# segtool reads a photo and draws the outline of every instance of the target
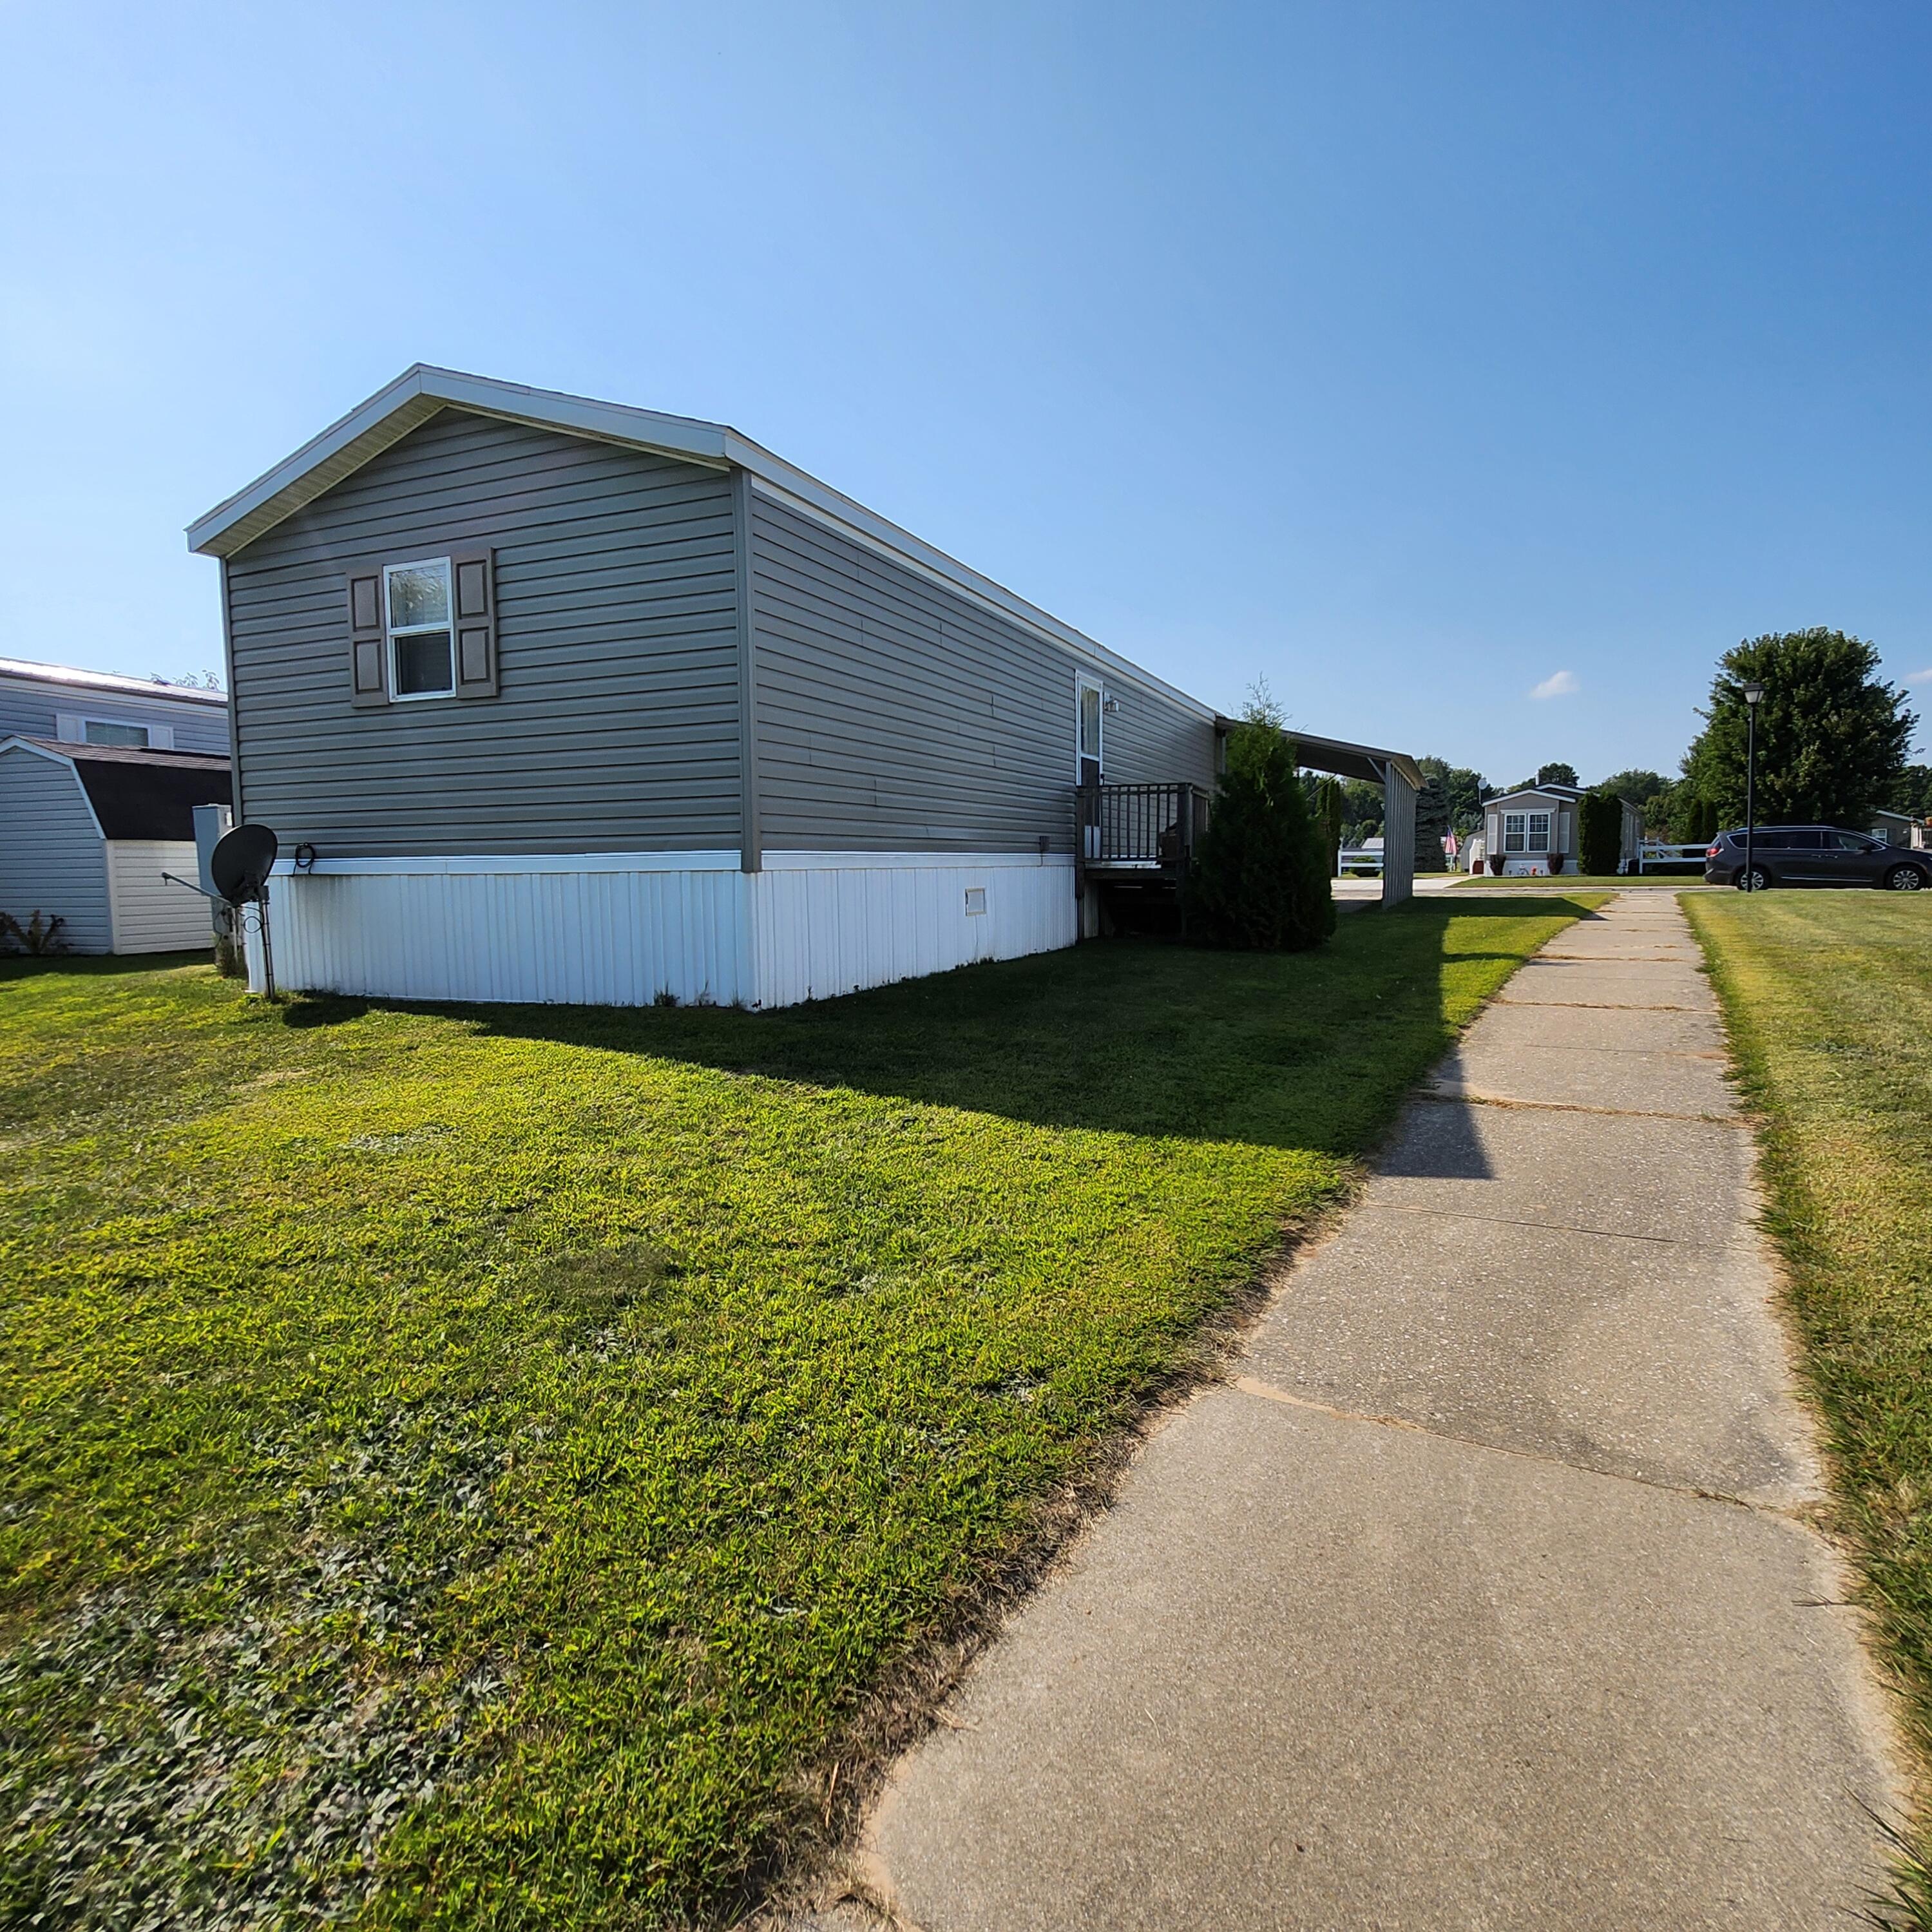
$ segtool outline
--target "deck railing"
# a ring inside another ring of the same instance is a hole
[[[1104,784],[1076,788],[1076,854],[1085,866],[1148,868],[1183,873],[1192,858],[1208,818],[1208,794],[1191,782],[1178,784]]]

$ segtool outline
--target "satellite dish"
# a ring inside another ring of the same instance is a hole
[[[235,826],[218,842],[209,856],[209,875],[217,890],[230,905],[259,902],[279,849],[276,836],[268,827],[258,824],[247,823]]]

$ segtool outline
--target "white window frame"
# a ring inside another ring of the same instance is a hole
[[[57,714],[56,736],[59,742],[85,746],[94,743],[86,736],[88,726],[104,726],[141,730],[146,734],[146,744],[138,746],[100,745],[96,748],[142,749],[163,751],[174,749],[173,728],[145,719],[100,714]]]
[[[451,557],[446,556],[386,564],[383,568],[382,584],[386,670],[389,700],[392,703],[443,700],[455,698],[457,674],[454,585]],[[432,691],[402,692],[396,686],[396,639],[438,633],[446,634],[449,642],[448,688]],[[440,569],[446,588],[446,619],[441,622],[396,626],[392,624],[390,590],[392,575],[400,572]]]
[[[1551,840],[1555,814],[1549,812],[1529,812],[1526,814],[1527,820],[1526,851],[1528,856],[1546,856],[1551,850]]]
[[[1082,765],[1086,757],[1083,744],[1083,716],[1085,694],[1090,689],[1096,697],[1096,745],[1092,759],[1104,776],[1105,691],[1100,680],[1084,673],[1077,673],[1076,683],[1074,777],[1077,785],[1080,780]]]
[[[1526,852],[1526,812],[1504,812],[1502,815],[1503,832],[1502,850],[1506,855],[1522,855]]]

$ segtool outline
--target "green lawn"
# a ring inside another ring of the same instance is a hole
[[[1337,1200],[1404,1090],[1525,956],[1590,902],[1554,898],[1460,912],[1430,903],[1350,916],[1324,952],[1291,958],[1102,945],[764,1016],[712,1010],[396,1009],[347,1000],[249,1003],[200,964],[16,962],[0,972],[0,1924],[644,1926],[727,1917],[846,1817],[920,1660],[1023,1566],[1137,1410],[1201,1361],[1201,1331],[1289,1231]]]
[[[1826,1423],[1840,1523],[1861,1555],[1865,1596],[1908,1691],[1904,1709],[1922,1750],[1932,1754],[1932,902],[1922,896],[1777,892],[1687,900],[1687,910],[1707,950],[1749,1096],[1761,1112],[1771,1230],[1787,1263],[1790,1299],[1802,1338],[1804,1369]]]

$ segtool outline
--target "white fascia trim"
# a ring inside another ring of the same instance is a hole
[[[276,875],[439,875],[575,873],[591,874],[738,871],[741,854],[734,850],[642,853],[546,854],[480,854],[318,858],[307,872],[297,874],[292,854],[278,858],[273,869]]]
[[[188,527],[188,548],[198,553],[226,556],[320,495],[446,406],[566,430],[723,468],[727,430],[721,425],[509,383],[418,364]]]
[[[762,856],[764,871],[846,871],[964,869],[976,871],[1074,866],[1074,856],[1070,852],[988,853],[939,850],[904,851],[845,850],[819,851],[773,850],[767,845]]]
[[[273,869],[278,876],[434,876],[532,874],[604,874],[738,871],[742,857],[736,850],[631,854],[481,854],[318,858],[306,872],[297,874],[292,854],[279,857]],[[764,856],[766,871],[857,871],[967,868],[976,871],[1073,866],[1071,853],[872,850],[768,850]]]
[[[74,760],[15,734],[0,740],[0,754],[14,750],[23,751],[68,770],[97,838],[105,845],[108,842],[97,814]],[[110,949],[112,944],[112,908],[110,904]]]
[[[1169,684],[998,584],[731,432],[733,454],[764,494],[848,535],[1068,650],[1093,666],[1160,696],[1211,725],[1220,718],[1216,710]]]

